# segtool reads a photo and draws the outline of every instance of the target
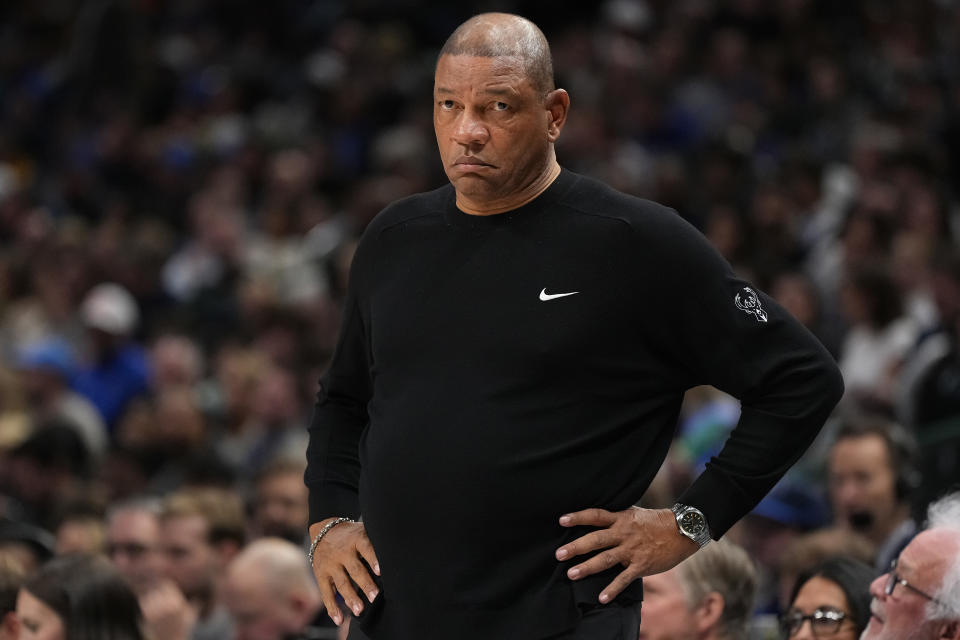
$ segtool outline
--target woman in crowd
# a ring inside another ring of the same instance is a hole
[[[870,614],[869,585],[875,576],[871,567],[859,561],[844,557],[837,557],[828,560],[800,574],[794,587],[790,600],[791,606],[781,618],[782,637],[786,640],[799,640],[815,638],[834,640],[857,640],[868,622]]]
[[[141,612],[135,595],[105,559],[91,556],[74,555],[56,558],[44,566],[24,583],[18,594],[16,610],[21,625],[20,640],[144,640],[141,628]]]

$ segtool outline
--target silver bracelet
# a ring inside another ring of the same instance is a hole
[[[346,517],[339,517],[324,525],[312,541],[307,555],[310,567],[313,567],[314,555],[316,549],[319,543],[322,539],[334,526],[347,522],[352,523],[356,522],[354,519]]]

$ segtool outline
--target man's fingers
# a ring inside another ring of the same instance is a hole
[[[346,568],[351,578],[359,587],[366,596],[369,601],[373,602],[378,593],[378,588],[367,570],[366,566],[357,558],[347,563]]]
[[[355,615],[360,615],[363,609],[363,602],[358,596],[355,589],[350,581],[350,578],[345,570],[341,569],[332,576],[335,587],[342,597],[346,605],[352,610]]]
[[[615,578],[599,595],[599,601],[604,604],[611,601],[618,595],[631,583],[639,576],[639,572],[635,571],[629,566]]]
[[[585,510],[563,515],[560,519],[561,526],[569,527],[581,525],[604,526],[611,526],[616,520],[616,514],[603,509],[595,508],[591,508]]]
[[[619,538],[608,529],[604,529],[589,533],[557,549],[556,556],[557,560],[562,560],[580,555],[592,551],[616,546],[620,542]]]
[[[373,570],[376,575],[380,576],[380,566],[375,551],[368,537],[364,537],[357,546],[357,550],[364,559]]]
[[[320,580],[318,583],[321,594],[321,598],[328,615],[338,627],[343,621],[343,615],[336,601],[336,593],[332,587],[332,583],[326,580]]]
[[[597,573],[604,571],[616,565],[620,562],[620,558],[615,551],[609,550],[599,554],[587,561],[569,569],[567,573],[568,577],[575,580]]]

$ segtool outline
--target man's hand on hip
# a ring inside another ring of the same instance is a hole
[[[603,550],[588,560],[572,567],[567,571],[569,579],[576,580],[609,569],[618,564],[626,567],[601,593],[599,598],[602,603],[610,602],[632,582],[641,577],[667,571],[698,550],[698,545],[679,531],[674,514],[669,508],[656,510],[632,507],[622,512],[612,512],[601,509],[588,509],[560,517],[560,524],[565,527],[582,526],[594,526],[600,528],[558,548],[556,554],[557,560],[566,560],[594,551]]]
[[[368,570],[367,565],[379,576],[380,568],[375,552],[362,523],[345,522],[332,527],[322,538],[314,552],[313,570],[328,614],[335,624],[340,625],[343,621],[342,612],[336,601],[337,592],[341,595],[349,608],[358,616],[362,611],[364,604],[351,580],[362,590],[371,603],[378,594],[378,588]],[[326,524],[334,519],[330,518],[310,526],[310,538],[314,538]]]

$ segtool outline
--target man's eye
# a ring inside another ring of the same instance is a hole
[[[494,104],[494,110],[497,111],[505,111],[509,109],[509,105],[507,103],[503,102],[497,102],[495,103]]]
[[[441,108],[447,110],[454,108],[454,102],[451,100],[441,100],[440,103]]]

